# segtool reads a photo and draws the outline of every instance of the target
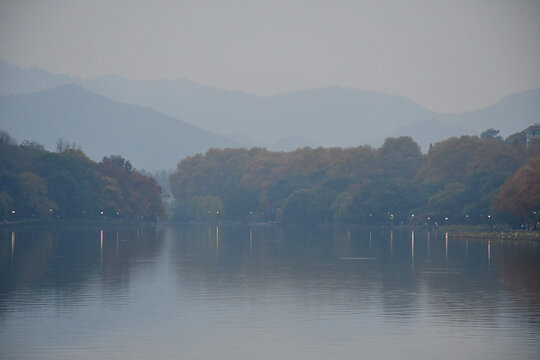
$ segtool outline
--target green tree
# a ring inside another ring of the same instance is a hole
[[[458,219],[462,220],[462,210],[466,200],[467,190],[466,186],[459,182],[455,182],[444,185],[446,186],[428,199],[428,210],[432,216],[440,220],[447,218],[454,222]]]
[[[133,172],[133,167],[131,163],[120,155],[111,155],[108,159],[106,156],[103,160],[105,161],[110,160],[111,163],[116,166],[124,169],[129,173]]]
[[[47,185],[45,180],[32,173],[26,172],[20,174],[18,177],[18,196],[17,201],[18,205],[17,209],[23,217],[27,218],[36,217],[45,217],[58,209],[56,204],[47,197]]]
[[[0,145],[17,145],[17,143],[15,139],[7,132],[1,129],[0,130]]]
[[[259,201],[259,195],[256,191],[246,188],[240,187],[234,189],[231,191],[224,194],[223,207],[224,217],[229,220],[248,220],[252,218],[252,214],[258,210],[260,202]]]
[[[215,196],[208,195],[206,196],[198,197],[194,197],[188,202],[187,207],[187,211],[188,217],[192,218],[210,220],[215,220],[220,218],[223,213],[223,202],[219,197]]]
[[[371,224],[372,223],[388,223],[390,219],[395,223],[407,222],[411,214],[425,202],[417,186],[413,183],[407,180],[398,178],[379,181],[373,181],[363,184],[357,188],[351,200],[346,208],[345,217],[351,221],[357,223]]]
[[[502,142],[504,141],[502,137],[499,134],[500,131],[493,128],[490,128],[481,133],[480,138],[485,139],[490,139]]]
[[[331,206],[336,196],[336,192],[315,190],[300,189],[293,192],[286,200],[281,210],[280,217],[281,221],[285,223],[306,224],[319,224],[333,221],[334,216],[333,211]]]
[[[58,206],[58,216],[67,218],[93,217],[98,215],[101,209],[101,196],[103,184],[102,178],[97,171],[97,165],[92,161],[80,150],[67,150],[61,153],[57,153],[45,152],[40,158],[36,160],[34,167],[36,174],[45,179],[48,185],[48,192],[49,196]]]
[[[3,191],[1,192],[0,193],[0,220],[6,220],[10,218],[11,212],[14,209],[15,201],[7,192]]]
[[[102,211],[108,216],[122,217],[126,218],[133,217],[148,219],[155,219],[163,214],[159,185],[153,180],[138,173],[127,160],[117,156],[98,164],[88,158],[81,150],[63,146],[60,153],[47,152],[41,145],[26,140],[21,146],[14,145],[8,134],[4,132],[0,146],[0,210],[5,218],[6,209],[12,206],[17,215],[9,215],[10,219],[21,218],[45,217],[51,214],[62,217],[73,218],[87,217],[92,218],[100,217]]]
[[[411,137],[400,137],[398,138],[387,138],[381,148],[376,151],[379,156],[380,165],[384,172],[384,176],[387,178],[396,178],[413,179],[423,162],[423,157],[419,145],[413,141]]]

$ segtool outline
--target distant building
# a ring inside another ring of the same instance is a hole
[[[525,131],[526,138],[525,143],[526,141],[526,146],[529,147],[533,145],[540,144],[540,123],[537,123],[533,125],[528,127]]]

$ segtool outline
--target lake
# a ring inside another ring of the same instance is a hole
[[[245,226],[219,225],[162,225],[155,227],[80,225],[0,227],[0,359],[291,359],[540,359],[540,246],[535,242],[451,240],[443,232],[394,228]]]

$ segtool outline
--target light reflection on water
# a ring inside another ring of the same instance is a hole
[[[0,359],[96,359],[170,358],[201,359],[219,358],[228,359],[296,359],[361,358],[442,359],[467,358],[483,359],[537,358],[540,353],[540,250],[537,243],[464,240],[451,240],[444,234],[422,230],[346,228],[338,227],[220,226],[189,225],[149,228],[73,226],[1,228],[0,245]]]

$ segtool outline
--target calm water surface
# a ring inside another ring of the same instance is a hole
[[[520,242],[447,240],[444,233],[421,231],[335,227],[295,227],[262,226],[248,227],[192,225],[188,226],[132,227],[64,226],[49,227],[25,226],[0,228],[0,359],[328,359],[540,359],[540,246],[533,242]]]

